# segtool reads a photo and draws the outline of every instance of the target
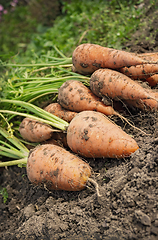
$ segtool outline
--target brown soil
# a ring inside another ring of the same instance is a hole
[[[157,240],[158,238],[158,138],[158,126],[157,122],[158,118],[156,113],[144,113],[138,110],[129,109],[132,114],[127,116],[130,121],[150,135],[145,135],[140,132],[135,130],[124,123],[119,119],[113,119],[119,125],[123,127],[125,131],[133,136],[139,145],[140,149],[135,152],[131,157],[124,159],[89,159],[87,160],[93,169],[95,178],[99,185],[101,197],[97,197],[95,189],[89,188],[79,192],[51,191],[33,186],[29,181],[27,177],[25,168],[9,167],[6,169],[0,169],[0,186],[6,188],[8,193],[8,199],[6,203],[3,203],[3,199],[0,194],[0,239],[5,240],[39,239],[48,240],[68,239],[69,240],[87,240],[91,239],[122,240]],[[158,51],[158,35],[154,33],[158,26],[157,17],[153,22],[152,29],[154,42],[145,40],[138,41],[142,35],[140,31],[135,34],[132,39],[127,45],[131,51],[139,52]],[[149,30],[148,28],[142,33],[148,36]]]

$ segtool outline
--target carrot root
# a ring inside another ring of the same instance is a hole
[[[146,60],[134,54],[120,50],[104,47],[101,46],[96,44],[85,43],[78,46],[74,51],[72,57],[72,61],[75,71],[76,71],[82,74],[91,74],[98,69],[103,68],[117,69],[123,67],[145,64],[157,64],[158,61],[150,60]]]
[[[62,148],[58,146],[50,144],[43,145],[39,145],[31,151],[28,157],[27,166],[27,174],[28,178],[33,184],[38,185],[44,185],[47,189],[52,190],[78,191],[79,191],[85,188],[88,180],[91,175],[91,168],[88,163],[87,163],[77,156]]]
[[[114,109],[111,105],[112,105],[112,99],[107,97],[103,96],[102,101],[99,97],[92,93],[92,91],[81,82],[79,81],[73,80],[69,80],[62,84],[62,85],[59,90],[58,95],[58,103],[64,108],[72,111],[79,112],[89,110],[100,112],[106,115],[106,116],[110,115],[114,115],[118,116],[122,119],[123,119],[130,125],[134,128],[144,133],[145,135],[145,132],[144,132],[131,124],[130,124],[128,120],[116,111]]]
[[[155,74],[151,76],[146,79],[147,83],[148,82],[151,87],[153,87],[157,85],[158,83],[158,74]]]
[[[79,112],[87,110],[92,110],[104,113],[106,115],[113,115],[115,111],[114,110],[111,106],[104,104],[101,99],[94,94],[93,95],[92,91],[81,82],[76,80],[69,80],[62,84],[63,85],[59,88],[58,95],[58,103],[64,108],[72,111]]]
[[[127,76],[121,73],[114,70],[108,69],[99,69],[93,73],[90,79],[90,88],[92,92],[96,95],[101,97],[104,96],[108,96],[109,98],[119,100],[119,99],[123,100],[127,100],[133,101],[140,100],[140,99],[144,101],[150,99],[155,100],[155,103],[157,106],[156,108],[158,108],[158,100],[139,84],[135,81],[131,79]]]
[[[148,81],[147,79],[155,74],[157,74],[158,72],[158,64],[145,64],[141,65],[133,66],[129,67],[125,67],[120,69],[117,69],[122,73],[131,78],[135,80],[144,80]],[[150,86],[150,82],[149,80],[149,84]]]
[[[98,184],[94,179],[90,178],[89,177],[87,181],[91,182],[95,187],[98,198],[99,197],[103,196],[99,193],[99,188]]]
[[[21,135],[23,138],[24,139],[31,142],[42,142],[51,138],[53,135],[55,131],[60,131],[54,129],[50,126],[47,124],[31,119],[27,117],[25,118],[24,118],[19,127],[19,131]]]
[[[77,113],[76,112],[67,110],[64,108],[58,103],[53,103],[49,104],[47,107],[46,106],[44,110],[55,115],[56,116],[66,121],[66,122],[70,122],[74,117]]]
[[[130,123],[127,118],[126,118],[120,114],[118,113],[115,114],[123,120],[127,122],[130,126],[136,130],[141,132],[142,133],[146,135],[150,135],[148,134],[139,128]]]
[[[78,114],[70,123],[67,132],[67,141],[68,145],[72,151],[84,157],[91,158],[100,158],[104,157],[111,158],[121,158],[130,156],[134,152],[139,148],[135,140],[132,138],[119,127],[111,121],[103,114],[98,112],[92,111],[83,111]]]

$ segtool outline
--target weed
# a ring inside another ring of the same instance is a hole
[[[8,198],[8,193],[6,188],[0,188],[0,194],[2,195],[3,199],[3,203],[7,203],[6,202]]]

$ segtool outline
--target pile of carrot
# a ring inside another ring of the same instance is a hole
[[[77,155],[87,158],[121,158],[128,157],[140,148],[136,141],[116,124],[110,120],[109,116],[115,115],[125,120],[127,119],[120,113],[120,107],[119,102],[147,111],[158,110],[158,93],[149,88],[144,88],[137,80],[147,81],[152,87],[156,85],[158,80],[158,54],[136,54],[114,49],[104,47],[94,44],[80,44],[74,51],[72,56],[73,70],[83,75],[90,75],[89,80],[89,87],[78,80],[69,80],[63,83],[59,89],[57,102],[52,103],[44,108],[44,111],[52,114],[64,120],[66,124],[64,130],[57,129],[59,127],[54,128],[48,124],[29,118],[24,118],[19,127],[19,131],[22,138],[29,142],[37,143],[37,147],[30,150],[27,161],[27,174],[30,181],[34,184],[39,185],[44,184],[45,187],[49,189],[73,191],[78,191],[86,187],[88,181],[93,183],[96,187],[98,195],[98,187],[95,181],[91,178],[92,170],[88,163],[80,159]]]
[[[63,84],[59,90],[58,99],[58,103],[52,103],[45,108],[45,110],[54,115],[59,116],[70,123],[69,124],[65,132],[53,128],[47,124],[28,118],[24,118],[19,127],[19,131],[21,135],[26,141],[38,143],[37,147],[30,150],[27,161],[27,174],[29,179],[33,184],[43,186],[48,189],[53,190],[79,191],[86,187],[88,182],[95,184],[97,195],[100,196],[97,183],[91,178],[92,172],[89,164],[79,158],[77,155],[88,158],[123,158],[128,157],[139,148],[139,147],[135,140],[107,117],[107,115],[118,114],[112,107],[104,104],[100,99],[91,92],[91,90],[82,83],[78,81],[69,80]]]
[[[153,86],[157,85],[158,81],[157,77],[158,71],[158,53],[152,53],[136,54],[124,51],[109,48],[94,44],[88,44],[82,44],[77,47],[74,51],[72,57],[73,66],[73,70],[81,74],[86,75],[91,74],[98,69],[103,68],[108,68],[117,70],[124,73],[125,75],[129,76],[133,79],[137,79],[146,80],[149,84],[149,85]]]
[[[82,111],[76,114],[76,115],[70,122],[66,132],[66,142],[67,144],[66,149],[59,144],[48,142],[52,140],[50,139],[39,144],[29,152],[27,160],[27,175],[29,179],[34,185],[43,186],[47,189],[52,190],[80,191],[86,187],[89,182],[95,185],[97,195],[100,196],[97,182],[91,178],[92,172],[90,165],[83,160],[80,159],[77,155],[88,158],[123,158],[128,157],[137,150],[140,148],[134,139],[115,124],[106,116],[100,112],[90,110],[88,111]],[[27,130],[27,125],[32,133],[28,135],[27,139],[30,137],[29,141],[35,141],[39,135],[38,142],[42,141],[38,131],[40,127],[42,135],[45,137],[44,130],[46,130],[46,136],[50,135],[50,128],[43,123],[29,119],[23,119],[26,120],[26,132]],[[21,125],[19,129],[22,136],[26,139],[26,134],[23,135],[24,131],[21,131]],[[24,123],[22,123],[23,127]]]
[[[90,88],[93,93],[101,98],[105,102],[113,100],[123,100],[126,104],[134,106],[143,110],[157,110],[158,104],[157,106],[158,98],[157,94],[149,88],[156,86],[158,82],[158,53],[151,53],[137,54],[119,50],[104,47],[94,44],[88,44],[80,44],[74,51],[72,56],[73,68],[74,71],[84,75],[90,75]],[[149,87],[148,89],[141,87],[140,80],[148,83]]]

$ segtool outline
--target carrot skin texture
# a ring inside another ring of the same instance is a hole
[[[146,79],[147,83],[148,82],[151,87],[153,87],[157,85],[158,83],[158,74],[155,74],[151,76]]]
[[[144,53],[138,54],[136,55],[144,60],[151,61],[158,61],[158,52],[152,52],[150,53]]]
[[[37,121],[29,118],[24,118],[19,127],[19,131],[21,135],[23,138],[24,139],[31,142],[42,142],[49,139],[53,136],[53,129],[48,125],[44,123],[40,122]]]
[[[82,74],[91,74],[95,71],[100,68],[105,68],[116,69],[121,68],[126,66],[139,65],[145,63],[147,63],[147,60],[144,60],[134,54],[120,50],[104,47],[101,46],[96,44],[85,43],[78,46],[74,51],[72,55],[72,61],[75,71]]]
[[[127,76],[121,73],[114,70],[108,69],[99,69],[93,73],[90,79],[90,88],[91,90],[95,95],[99,97],[104,97],[102,96],[108,97],[112,99],[119,100],[119,99],[126,100],[148,99],[149,99],[153,98],[144,88],[135,81],[131,79]]]
[[[158,73],[158,64],[145,64],[141,65],[134,66],[128,67],[126,67],[119,69],[120,72],[132,78],[133,79],[145,79],[143,80],[147,79],[156,73]]]
[[[30,152],[27,163],[27,175],[29,180],[35,185],[44,185],[47,189],[52,190],[78,191],[79,191],[85,188],[89,177],[91,176],[91,169],[89,165],[85,162],[75,155],[56,145],[47,144],[45,145],[40,145],[36,147]]]
[[[133,106],[137,108],[147,112],[152,111],[157,111],[158,109],[158,105],[156,100],[152,99],[144,99],[146,100],[137,99],[136,101],[128,100],[126,102],[129,106]],[[145,90],[148,92],[149,92],[150,95],[154,97],[154,98],[158,100],[158,92],[155,92],[149,89]]]
[[[67,141],[68,145],[73,152],[85,157],[90,158],[100,158],[104,157],[109,158],[121,158],[130,156],[134,152],[139,148],[135,140],[127,134],[120,128],[109,120],[106,116],[101,113],[92,111],[82,111],[71,121],[67,131]]]
[[[65,109],[58,103],[52,103],[48,105],[44,110],[55,115],[56,116],[68,122],[69,122],[75,117],[77,113],[72,111],[69,111]]]
[[[116,113],[114,109],[110,106],[104,104],[99,97],[95,96],[90,89],[85,86],[82,82],[74,80],[69,80],[62,84],[63,85],[59,88],[58,95],[58,102],[63,108],[68,109],[72,111],[79,112],[87,110],[92,110],[104,113],[106,115],[115,115]]]

